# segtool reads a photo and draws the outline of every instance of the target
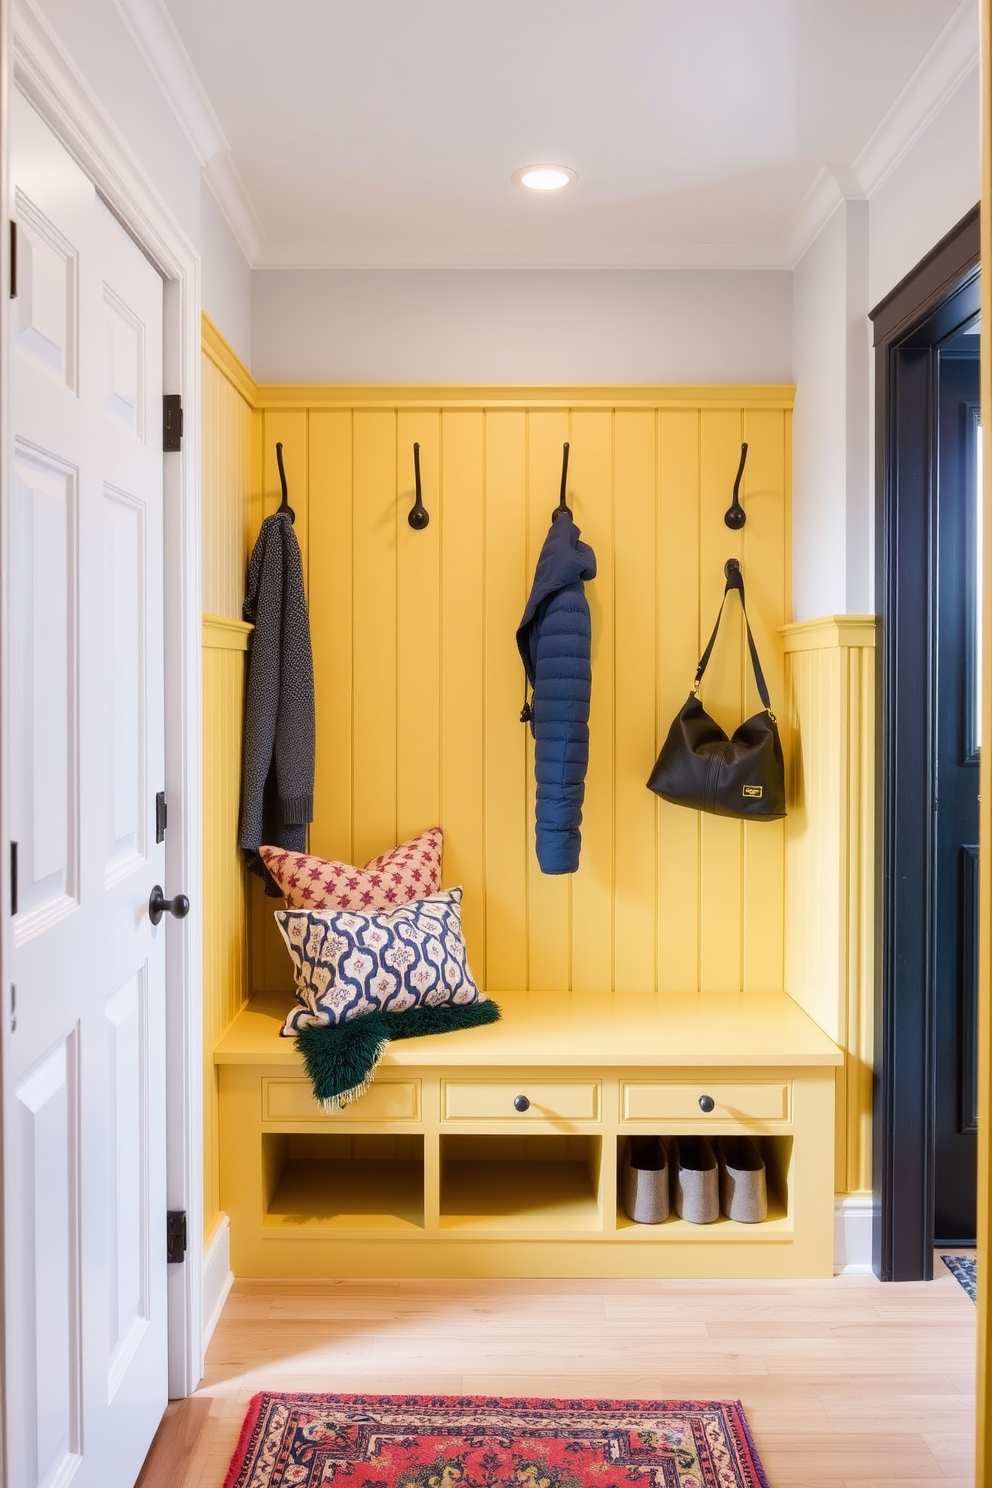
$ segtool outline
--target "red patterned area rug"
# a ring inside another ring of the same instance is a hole
[[[286,1394],[262,1393],[252,1400],[224,1488],[446,1488],[677,1488],[769,1488],[739,1402],[584,1400],[437,1396]]]

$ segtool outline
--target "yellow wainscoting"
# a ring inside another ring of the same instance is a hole
[[[242,623],[204,616],[202,653],[204,756],[203,792],[204,1100],[204,1196],[205,1236],[209,1236],[220,1212],[217,1127],[217,1080],[212,1056],[216,1043],[244,1005],[248,995],[246,874],[237,844],[239,802],[241,730],[246,652],[250,628]]]
[[[871,1190],[871,1154],[875,884],[874,879],[875,617],[837,616],[784,626],[788,705],[786,728],[790,737],[789,812],[786,822],[786,990],[846,1052],[844,1067],[838,1071],[836,1181],[838,1194]]]
[[[465,885],[464,919],[472,964],[483,985],[538,989],[653,991],[768,991],[785,987],[785,832],[781,823],[743,825],[659,803],[644,785],[669,723],[684,700],[723,591],[725,559],[742,560],[753,626],[774,701],[785,704],[781,626],[789,617],[790,387],[577,389],[257,388],[253,435],[252,528],[279,502],[274,444],[281,441],[306,569],[316,675],[318,758],[312,851],[361,862],[435,822],[445,827],[444,882]],[[524,682],[514,637],[558,492],[564,440],[570,443],[569,500],[583,535],[598,555],[598,577],[586,586],[593,622],[593,692],[581,866],[573,877],[541,876],[533,851],[533,746],[519,718]],[[752,683],[742,690],[743,636],[735,601],[706,678],[705,704],[730,729],[759,705]],[[255,992],[288,987],[288,962],[271,920],[272,905],[253,883],[252,978]],[[744,438],[750,446],[742,493],[749,520],[737,534],[723,523]],[[427,529],[410,529],[414,441],[420,444]]]
[[[245,568],[251,537],[252,402],[254,385],[237,359],[210,324],[204,322],[201,364],[203,497],[202,514],[203,532],[202,607],[205,614],[240,620],[244,595]]]
[[[250,629],[241,622],[246,554],[251,534],[252,407],[255,384],[214,328],[204,320],[201,363],[203,439],[203,662],[203,894],[204,957],[203,964],[204,1101],[204,1236],[208,1239],[220,1215],[217,1130],[217,1084],[211,1051],[245,1002],[248,994],[246,891],[244,869],[237,848],[241,734],[245,657]]]

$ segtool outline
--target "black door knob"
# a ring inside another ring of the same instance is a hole
[[[713,1097],[708,1095],[702,1095],[699,1099],[698,1103],[701,1110],[705,1113],[709,1113],[713,1111],[715,1107],[715,1101]]]
[[[519,1112],[524,1112],[528,1110],[530,1106],[530,1102],[527,1096],[521,1094],[515,1097],[513,1104],[515,1109]]]
[[[166,911],[178,919],[184,919],[190,910],[190,902],[187,896],[179,894],[171,899],[165,899],[161,885],[155,885],[152,890],[148,901],[149,917],[153,925],[158,925]]]

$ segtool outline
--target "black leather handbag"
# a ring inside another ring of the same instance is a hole
[[[784,761],[777,725],[746,614],[744,584],[739,564],[728,564],[725,593],[713,632],[700,660],[689,697],[674,720],[647,784],[649,788],[668,802],[718,815],[749,820],[774,820],[786,816]],[[763,710],[742,722],[731,738],[705,711],[696,694],[714,646],[730,590],[738,590],[746,626],[749,653]]]

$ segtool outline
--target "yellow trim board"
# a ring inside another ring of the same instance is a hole
[[[254,627],[246,623],[217,616],[203,615],[202,620],[202,643],[205,648],[247,651],[251,634]]]
[[[282,409],[384,408],[497,407],[502,409],[559,407],[622,408],[792,409],[795,389],[792,385],[582,385],[571,386],[467,385],[283,385],[259,384],[256,388],[257,406]]]
[[[233,349],[205,313],[201,317],[201,349],[218,368],[253,409],[258,406],[258,385]]]
[[[790,623],[779,628],[779,633],[783,638],[783,648],[786,654],[805,651],[835,649],[842,647],[875,647],[877,619],[872,615],[835,615],[801,622]]]

